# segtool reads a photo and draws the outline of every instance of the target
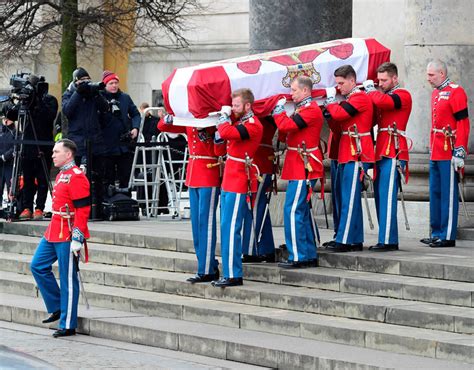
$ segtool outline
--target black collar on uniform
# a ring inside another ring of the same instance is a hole
[[[303,100],[296,104],[296,108],[299,108],[306,105],[307,104],[311,103],[312,99],[312,98],[313,97],[309,96],[303,99]]]
[[[252,110],[251,110],[245,114],[240,118],[240,122],[242,123],[248,120],[252,117],[254,116],[254,114]]]
[[[64,165],[60,168],[60,171],[66,171],[70,169],[75,166],[75,164],[74,160]]]
[[[450,79],[449,78],[445,78],[447,79],[443,82],[437,87],[435,87],[439,90],[440,90],[444,89],[447,85],[448,86],[450,82]]]
[[[396,90],[400,88],[400,84],[397,84],[388,91],[387,90],[387,94],[391,94]]]

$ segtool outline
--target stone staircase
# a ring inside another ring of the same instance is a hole
[[[195,259],[187,225],[182,223],[159,223],[154,222],[131,226],[127,223],[98,223],[92,225],[92,239],[89,245],[92,262],[82,265],[81,272],[91,309],[80,306],[79,333],[164,348],[273,368],[306,368],[311,369],[362,368],[472,369],[474,346],[473,284],[474,278],[473,245],[455,249],[457,256],[449,256],[452,252],[409,249],[395,253],[373,254],[362,252],[339,254],[320,253],[320,267],[301,270],[281,270],[273,264],[252,264],[244,266],[244,286],[221,289],[205,284],[192,285],[184,281],[195,271]],[[38,326],[45,315],[45,309],[29,270],[29,263],[46,223],[0,223],[3,232],[0,236],[0,319]]]

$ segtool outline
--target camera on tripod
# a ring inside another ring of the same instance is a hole
[[[81,94],[94,96],[99,94],[99,92],[105,90],[105,85],[103,82],[99,82],[95,83],[88,80],[84,80],[79,82],[76,88],[79,94],[80,93]]]
[[[29,73],[23,72],[18,73],[10,77],[11,92],[11,96],[12,100],[18,100],[24,104],[32,104],[40,100],[48,93],[49,85],[45,80],[44,76],[39,76],[33,75]]]

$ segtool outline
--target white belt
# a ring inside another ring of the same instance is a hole
[[[288,147],[286,148],[290,151],[297,151],[299,154],[308,153],[307,155],[312,158],[317,162],[323,165],[321,161],[313,154],[311,153],[319,149],[319,147],[317,146],[315,147],[311,148],[307,148],[305,151],[303,148],[293,147]]]
[[[432,132],[436,133],[440,133],[445,134],[449,132],[445,129],[446,128],[441,129],[432,128]],[[451,130],[451,134],[455,134],[456,132],[456,130]]]
[[[382,128],[378,129],[378,132],[388,132],[395,133],[395,130],[393,128],[389,127],[385,128]],[[397,130],[396,129],[396,134],[403,136],[407,135],[405,131]]]
[[[227,154],[227,159],[233,160],[237,162],[241,162],[242,163],[247,164],[247,160],[245,159],[240,158],[231,156],[232,155]],[[250,157],[250,164],[253,160],[252,157],[251,159]]]
[[[57,211],[52,211],[52,214],[55,215],[61,216],[63,218],[71,218],[71,216],[74,216],[75,212],[69,212],[69,214],[65,212]]]
[[[370,132],[362,133],[360,133],[356,134],[355,132],[351,131],[344,131],[340,134],[345,135],[347,135],[355,137],[356,136],[362,137],[366,136],[370,136],[371,134]]]
[[[192,159],[203,159],[214,160],[218,160],[218,157],[208,156],[192,155],[188,156]]]

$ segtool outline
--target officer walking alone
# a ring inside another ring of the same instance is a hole
[[[90,210],[90,192],[89,181],[85,175],[75,164],[74,159],[77,148],[74,142],[68,139],[62,139],[55,144],[52,157],[54,164],[60,171],[56,178],[53,191],[52,208],[53,215],[50,223],[34,254],[30,267],[47,309],[51,315],[42,322],[49,323],[59,320],[59,328],[53,333],[54,337],[72,336],[76,334],[79,290],[78,271],[78,254],[81,250],[85,241],[89,236],[87,222]],[[58,260],[60,288],[52,271],[52,264]]]

